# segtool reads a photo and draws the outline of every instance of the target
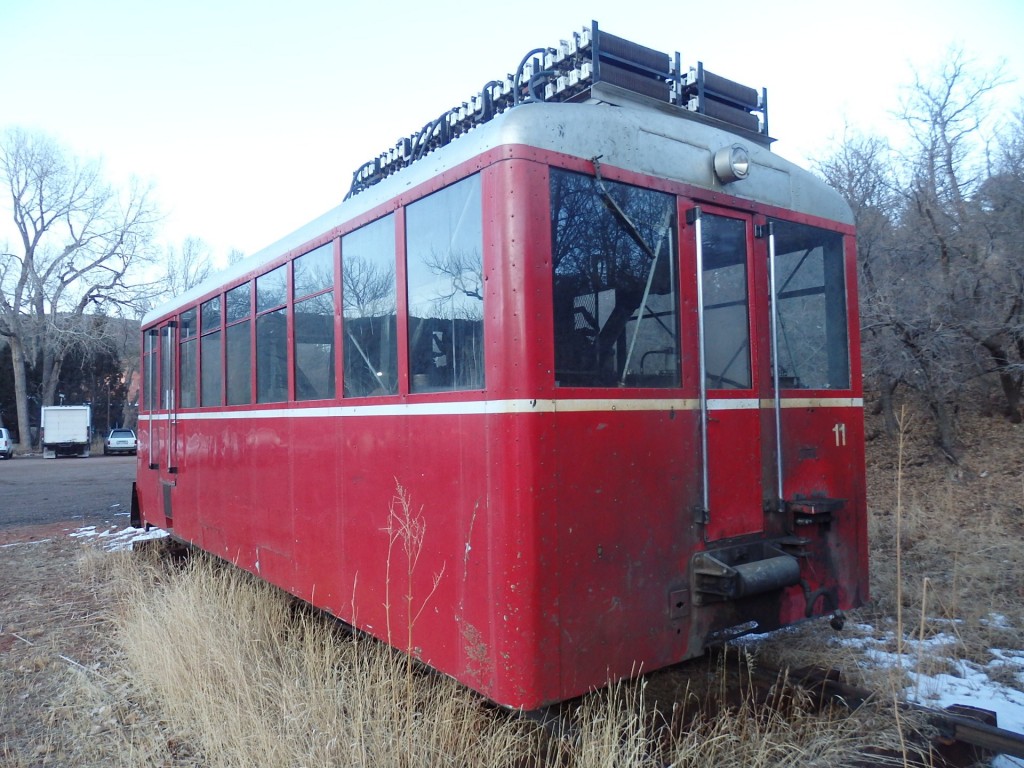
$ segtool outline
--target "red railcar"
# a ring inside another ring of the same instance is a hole
[[[557,50],[535,53],[509,82],[490,83],[471,104],[443,116],[358,172],[343,204],[281,241],[148,315],[143,322],[143,388],[133,523],[162,527],[409,652],[503,705],[530,708],[569,698],[612,680],[676,663],[728,638],[848,609],[867,599],[867,552],[854,235],[850,210],[833,190],[769,150],[763,95],[699,70],[684,74],[669,57],[606,34],[595,25]]]

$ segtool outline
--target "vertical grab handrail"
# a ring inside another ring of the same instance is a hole
[[[772,222],[768,222],[768,236],[771,326],[771,349],[772,361],[776,454],[776,489],[780,509],[783,502],[783,472],[782,449],[781,415],[780,372],[778,341],[778,297],[776,291],[776,260],[774,226]]]
[[[174,462],[174,449],[176,418],[175,410],[176,378],[176,342],[175,333],[176,323],[172,321],[165,326],[166,331],[163,364],[167,366],[167,375],[162,377],[167,387],[164,392],[167,422],[165,435],[167,446],[167,473],[174,473],[176,469]]]
[[[709,497],[708,417],[706,371],[704,311],[703,282],[703,245],[700,207],[696,207],[687,211],[687,221],[694,226],[694,234],[696,246],[695,258],[697,299],[698,362],[702,483],[702,514],[704,523],[709,522],[710,508]]]
[[[155,413],[158,409],[160,404],[157,394],[159,382],[155,355],[161,355],[159,329],[153,328],[146,331],[146,339],[144,343],[143,358],[152,361],[144,366],[144,375],[146,379],[144,399],[144,403],[148,413],[146,417],[148,422],[147,433],[149,469],[154,470],[159,468],[158,458],[154,453],[154,441]],[[147,347],[150,349],[147,358]],[[149,397],[152,392],[153,398]],[[152,378],[152,383],[148,380]]]

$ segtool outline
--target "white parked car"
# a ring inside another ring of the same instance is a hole
[[[14,443],[9,430],[5,428],[0,428],[0,458],[9,459],[13,457],[13,447]]]
[[[104,455],[122,453],[136,454],[137,450],[137,440],[135,434],[131,429],[119,428],[110,431],[105,441],[104,450]]]

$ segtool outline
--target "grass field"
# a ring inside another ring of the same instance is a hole
[[[936,673],[966,661],[990,669],[993,682],[1024,691],[1020,668],[1009,663],[1000,671],[997,649],[1024,650],[1024,450],[1024,428],[995,419],[975,420],[963,434],[964,460],[956,466],[937,456],[922,429],[905,413],[902,440],[877,435],[869,444],[873,604],[851,617],[851,629],[838,636],[821,621],[744,645],[751,655],[713,658],[596,693],[566,711],[569,726],[556,735],[533,722],[489,706],[452,681],[407,663],[407,658],[293,603],[285,594],[232,568],[197,556],[182,566],[136,553],[114,553],[64,537],[0,549],[0,765],[15,768],[45,765],[110,766],[653,766],[829,766],[929,764],[916,756],[919,725],[896,715],[892,699],[905,693],[917,672]],[[757,664],[759,659],[785,664],[835,667],[883,693],[875,703],[856,712],[818,712],[800,700],[779,711],[768,712],[744,694],[726,711],[708,703],[726,678],[723,664]],[[878,649],[901,654],[894,663],[878,664]],[[928,639],[942,639],[942,653],[920,651]]]

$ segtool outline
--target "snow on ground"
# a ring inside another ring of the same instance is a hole
[[[897,646],[895,632],[880,632],[871,626],[857,625],[865,636],[849,638],[843,641],[848,646],[859,648],[864,654],[865,663],[881,669],[901,669],[910,684],[903,690],[907,700],[939,710],[954,704],[964,704],[996,712],[998,727],[1019,733],[1024,732],[1024,692],[999,681],[1014,678],[1019,685],[1024,685],[1024,650],[989,649],[992,660],[985,664],[958,659],[956,650],[960,640],[953,634],[943,633],[921,640],[905,639],[899,652],[894,650]],[[995,768],[1024,768],[1024,760],[1003,755],[995,758],[991,764]],[[993,616],[989,620],[997,626],[1005,625],[1005,617]]]
[[[112,528],[101,530],[94,526],[88,526],[78,529],[69,535],[74,538],[85,539],[93,539],[108,551],[116,551],[130,549],[135,542],[166,537],[168,532],[153,528],[147,532],[143,530],[134,528],[129,526],[122,529]]]

